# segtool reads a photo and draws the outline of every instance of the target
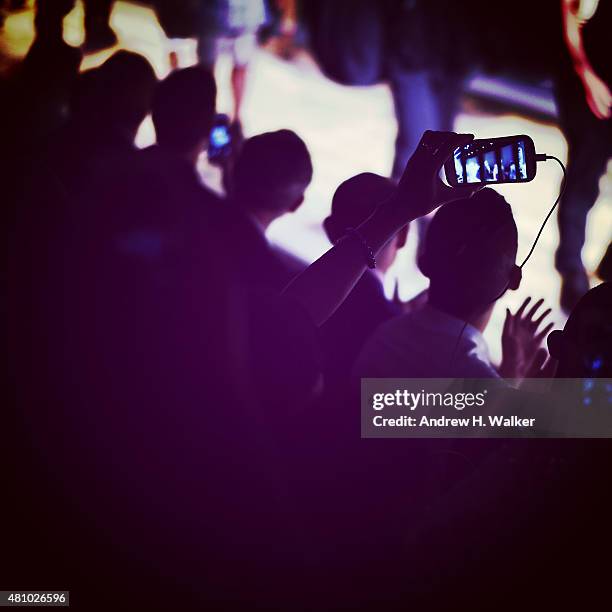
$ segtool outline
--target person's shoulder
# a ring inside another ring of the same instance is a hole
[[[375,330],[373,335],[384,337],[398,338],[404,335],[407,331],[418,328],[418,321],[419,317],[417,312],[400,313],[384,322]]]
[[[214,207],[220,211],[224,210],[227,206],[227,202],[225,198],[208,187],[202,183],[201,188],[201,193],[200,193],[202,201],[206,204]]]
[[[282,283],[287,284],[294,278],[303,272],[308,267],[308,263],[294,254],[274,243],[269,243],[270,251],[279,263],[280,273],[283,276]]]
[[[366,294],[372,298],[387,303],[389,302],[385,296],[384,289],[382,282],[373,271],[367,270],[362,276],[355,287],[354,291],[359,293]]]
[[[156,145],[153,145],[136,150],[131,160],[131,165],[135,168],[139,168],[143,170],[154,169],[159,166],[165,165],[168,161],[164,159],[163,151]]]
[[[380,324],[369,337],[362,350],[354,373],[360,372],[361,376],[375,375],[382,372],[381,376],[389,376],[399,371],[408,371],[414,369],[416,362],[415,354],[420,353],[422,347],[428,343],[428,333],[421,320],[426,315],[421,308],[395,316]]]
[[[458,356],[455,363],[451,365],[455,371],[454,375],[458,377],[478,379],[500,379],[499,374],[492,364],[484,361],[472,354],[467,354],[462,357]]]
[[[290,271],[298,274],[304,271],[309,265],[306,261],[289,251],[275,243],[270,243],[271,250],[287,268]]]
[[[386,376],[390,370],[390,360],[395,361],[401,358],[403,352],[398,349],[398,342],[404,328],[410,325],[408,315],[400,315],[381,323],[367,338],[360,352],[353,369],[353,376],[358,378],[369,377]]]
[[[399,304],[394,301],[387,298],[383,283],[373,271],[366,271],[361,278],[353,290],[347,301],[352,299],[355,303],[366,309],[365,314],[377,326],[391,319],[397,318],[403,314],[403,310]]]

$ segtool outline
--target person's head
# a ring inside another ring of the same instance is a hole
[[[381,202],[389,198],[395,191],[395,184],[389,179],[373,173],[361,173],[345,181],[337,188],[332,200],[331,213],[324,221],[324,229],[331,243],[335,243],[345,235],[347,228],[356,228],[370,216]],[[377,268],[383,272],[387,271],[394,261],[398,250],[403,247],[406,241],[408,228],[404,227],[376,256]]]
[[[280,130],[257,135],[246,140],[234,165],[231,182],[231,193],[240,206],[255,216],[266,226],[274,220],[286,213],[295,211],[303,201],[305,192],[312,178],[313,170],[310,154],[303,140],[291,130]]]
[[[131,141],[135,138],[139,126],[151,109],[152,99],[157,80],[151,64],[142,56],[122,49],[115,53],[99,67],[86,71],[79,76],[72,99],[72,116],[88,130],[97,130],[103,132],[112,131],[121,134]]]
[[[158,84],[154,96],[152,118],[156,133],[158,145],[194,161],[207,144],[215,113],[216,95],[216,86],[213,74],[208,70],[200,66],[194,66],[175,71]]]
[[[507,289],[517,289],[522,276],[516,262],[518,234],[511,208],[504,198],[492,189],[486,188],[468,198],[452,202],[443,206],[437,211],[428,228],[423,251],[418,263],[421,270],[430,280],[429,299],[433,306],[466,320],[490,313],[494,303]]]
[[[578,303],[571,313],[563,330],[555,330],[548,335],[547,342],[551,356],[558,361],[556,376],[560,378],[580,378],[585,377],[612,378],[612,282],[605,282],[590,290]]]

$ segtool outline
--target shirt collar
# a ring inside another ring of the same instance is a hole
[[[420,324],[425,328],[457,338],[461,338],[461,342],[467,349],[468,354],[472,353],[483,361],[490,363],[490,358],[487,344],[481,332],[472,325],[454,316],[440,310],[434,307],[429,304],[425,304],[417,313]]]

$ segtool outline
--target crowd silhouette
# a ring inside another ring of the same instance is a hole
[[[359,377],[526,379],[531,377],[612,378],[612,285],[609,280],[588,291],[575,307],[563,331],[552,331],[542,301],[525,302],[504,324],[502,363],[492,364],[482,335],[495,303],[520,285],[521,271],[516,262],[518,234],[510,203],[492,189],[468,184],[452,189],[442,183],[438,172],[454,150],[474,137],[447,131],[426,131],[395,181],[372,173],[358,174],[337,187],[323,228],[334,246],[309,266],[269,243],[265,231],[275,219],[298,210],[314,174],[307,144],[287,129],[247,137],[223,164],[224,195],[211,191],[196,171],[215,119],[217,90],[210,62],[175,70],[159,81],[145,57],[119,50],[99,67],[79,73],[80,53],[55,36],[39,1],[38,36],[24,60],[2,81],[4,219],[4,313],[7,343],[5,443],[2,456],[6,500],[3,579],[9,589],[70,587],[76,609],[281,609],[285,610],[400,609],[473,596],[476,576],[481,598],[496,592],[495,577],[514,575],[517,566],[545,592],[554,583],[587,575],[589,568],[567,567],[566,560],[583,554],[606,510],[589,507],[591,523],[569,537],[563,525],[584,519],[582,512],[605,489],[608,446],[523,440],[360,440]],[[418,264],[430,281],[428,290],[407,304],[386,298],[382,283],[413,222],[433,213]],[[142,150],[134,145],[138,126],[151,114],[157,143]],[[95,49],[114,40],[107,18],[96,36],[93,16],[87,46]]]

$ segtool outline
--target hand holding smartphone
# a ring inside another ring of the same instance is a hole
[[[230,128],[230,121],[228,115],[220,114],[215,117],[209,138],[208,149],[208,157],[211,163],[221,164],[229,158],[232,152],[232,138]]]

